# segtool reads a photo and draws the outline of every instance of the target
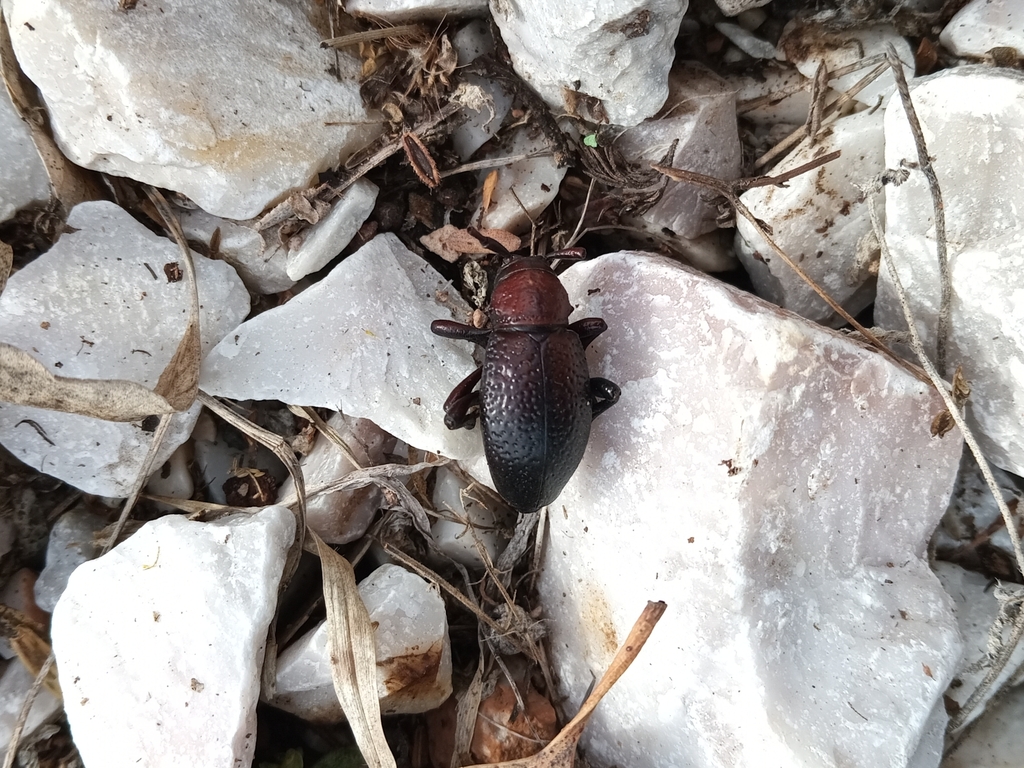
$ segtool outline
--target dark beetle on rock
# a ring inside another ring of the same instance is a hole
[[[556,499],[582,460],[587,444],[592,420],[619,400],[620,388],[606,379],[589,377],[584,349],[608,327],[601,318],[587,318],[568,324],[572,308],[558,276],[543,258],[517,257],[500,269],[496,278],[487,313],[490,325],[482,329],[442,319],[431,323],[431,332],[443,337],[472,341],[485,347],[484,363],[454,388],[444,404],[446,426],[450,429],[472,428],[480,416],[486,457],[497,492],[518,511],[531,514]],[[581,248],[553,253],[549,258],[581,258]],[[490,239],[477,236],[493,249],[501,248]]]

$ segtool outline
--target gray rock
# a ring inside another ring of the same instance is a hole
[[[917,81],[910,89],[943,195],[952,295],[947,376],[960,364],[972,388],[967,417],[990,461],[1015,474],[1024,476],[1024,289],[1024,132],[1024,75],[1004,69],[960,67]],[[886,189],[886,239],[927,351],[934,361],[940,294],[932,202],[923,174],[913,171],[906,182]],[[902,104],[896,101],[885,112],[885,160],[887,168],[898,168],[905,160],[918,160]],[[874,320],[882,327],[900,329],[907,327],[887,268],[880,270]]]
[[[360,60],[349,51],[322,50],[317,7],[298,0],[254,4],[240,0],[220,0],[176,6],[173,13],[155,3],[140,3],[128,14],[106,5],[65,0],[5,0],[13,46],[23,70],[42,91],[59,148],[77,165],[182,192],[213,215],[247,220],[376,138],[381,122],[367,113],[359,95]]]
[[[67,221],[68,230],[50,250],[12,276],[0,299],[0,340],[30,352],[53,373],[75,378],[128,379],[152,388],[176,350],[185,329],[189,300],[186,280],[170,281],[163,268],[181,259],[174,243],[152,233],[119,207],[109,202],[88,202],[75,206]],[[114,423],[79,415],[0,403],[0,440],[19,460],[92,494],[114,497],[126,497],[141,469],[153,436],[137,423]],[[231,266],[194,255],[198,283],[202,353],[206,352],[245,317],[249,309],[249,295]],[[155,466],[160,466],[189,435],[201,408],[196,404],[186,412],[173,414],[167,436],[157,453]]]
[[[557,115],[567,110],[567,89],[601,100],[608,123],[633,126],[658,111],[668,95],[667,76],[675,55],[674,43],[688,0],[572,0],[490,0],[491,12],[505,42],[517,73],[542,96]]]
[[[213,766],[250,765],[255,748],[256,707],[267,632],[274,613],[286,555],[295,537],[295,516],[284,507],[268,507],[253,515],[237,515],[212,523],[191,522],[179,515],[169,515],[148,523],[104,556],[76,569],[53,614],[52,636],[69,722],[85,765],[128,766]]]

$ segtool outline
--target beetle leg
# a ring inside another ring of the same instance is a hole
[[[603,319],[599,318],[587,318],[576,321],[567,327],[579,336],[584,349],[599,335],[607,329],[607,325]]]
[[[447,338],[468,340],[481,345],[486,345],[488,337],[490,333],[490,329],[482,329],[448,320],[436,320],[431,323],[431,330],[434,334]]]
[[[619,387],[612,382],[606,379],[598,377],[594,377],[589,380],[589,398],[592,409],[592,418],[595,418],[613,405],[618,401],[621,392]]]
[[[462,428],[472,429],[475,425],[478,415],[480,393],[474,390],[482,375],[482,368],[478,367],[454,388],[444,403],[445,419],[444,419],[446,427],[451,430]],[[476,406],[477,411],[469,412]]]

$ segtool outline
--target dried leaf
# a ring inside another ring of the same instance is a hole
[[[971,394],[971,388],[963,373],[962,366],[958,365],[954,373],[952,384],[951,392],[954,402],[958,407],[962,408]]]
[[[46,637],[46,629],[22,612],[8,606],[0,604],[0,635],[7,637],[12,648],[29,673],[34,677],[39,673],[52,652],[52,648]],[[59,701],[62,697],[55,666],[51,665],[42,682]]]
[[[467,230],[458,228],[449,224],[420,238],[420,242],[429,250],[447,261],[454,263],[463,254],[480,254],[493,252]],[[480,233],[497,241],[511,253],[521,248],[521,238],[503,230],[491,229],[480,230]]]
[[[109,421],[122,422],[136,421],[152,415],[172,414],[176,410],[167,400],[138,383],[125,380],[75,379],[53,375],[38,361],[25,351],[4,343],[0,343],[0,401],[89,416]]]
[[[542,751],[530,757],[501,763],[479,764],[474,768],[572,768],[574,764],[576,747],[587,721],[599,702],[608,692],[635,659],[651,634],[655,626],[667,607],[665,602],[649,602],[610,664],[608,669],[583,704],[577,714]]]
[[[969,383],[963,375],[962,366],[958,366],[954,373],[951,390],[951,396],[958,409],[962,409],[970,395],[971,391]],[[955,421],[947,408],[934,417],[931,423],[930,430],[932,436],[943,437],[955,427]]]
[[[155,393],[164,397],[176,410],[183,411],[191,407],[198,393],[199,370],[201,359],[201,345],[199,321],[199,305],[195,269],[192,255],[176,217],[159,191],[147,185],[146,190],[150,200],[156,208],[179,248],[184,266],[190,292],[190,303],[186,328],[181,340],[174,354],[161,374],[154,389]]]
[[[482,191],[482,210],[485,212],[490,209],[493,201],[493,196],[497,185],[498,177],[498,170],[494,168],[487,176],[484,181]]]
[[[327,545],[314,532],[309,531],[321,561],[323,576],[323,587],[329,633],[328,648],[335,690],[361,753],[369,768],[396,768],[396,763],[383,733],[377,688],[375,639],[368,612],[357,591],[354,571],[350,563]]]
[[[2,293],[5,287],[13,265],[13,250],[10,245],[0,240],[0,293]]]
[[[12,46],[6,20],[0,11],[0,73],[16,109],[29,128],[34,143],[46,170],[55,196],[67,211],[82,201],[103,199],[104,195],[93,174],[72,163],[62,154],[40,118],[41,108],[36,102],[18,65]]]
[[[930,426],[930,434],[934,437],[943,437],[955,427],[955,421],[947,408],[936,415],[933,419]]]
[[[402,144],[408,160],[418,178],[427,186],[432,189],[438,187],[441,181],[436,164],[427,148],[418,135],[408,132],[402,136]]]

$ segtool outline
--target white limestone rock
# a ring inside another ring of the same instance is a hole
[[[384,430],[414,446],[456,459],[481,452],[479,433],[444,428],[442,405],[449,391],[476,367],[468,345],[435,336],[429,330],[433,319],[469,320],[470,309],[458,292],[392,234],[382,234],[342,261],[327,277],[286,304],[263,313],[240,326],[208,355],[201,372],[201,388],[211,394],[240,399],[257,399],[332,408],[355,418],[369,418]]]
[[[909,43],[889,24],[875,24],[853,29],[837,31],[818,23],[795,21],[788,23],[778,44],[780,52],[805,76],[813,79],[820,62],[831,72],[878,54],[885,54],[889,43],[895,47],[898,58],[904,63],[904,75],[909,81],[914,75],[914,55]],[[873,106],[894,92],[895,82],[891,71],[887,69],[855,96],[856,101]],[[846,91],[870,72],[869,66],[831,81],[829,86],[838,91]]]
[[[464,163],[485,143],[493,136],[501,126],[512,104],[512,96],[499,82],[473,74],[468,74],[464,76],[466,83],[480,88],[490,101],[477,109],[467,106],[463,113],[463,121],[454,127],[451,134],[452,146]],[[451,41],[458,55],[458,67],[465,67],[481,55],[493,51],[494,43],[487,20],[474,19],[457,31]]]
[[[837,149],[843,154],[834,161],[789,180],[784,187],[769,186],[749,189],[740,198],[756,217],[769,225],[775,242],[853,316],[874,301],[879,252],[872,233],[868,197],[864,191],[883,170],[883,113],[866,111],[838,119],[815,145],[792,153],[771,171],[775,176]],[[736,251],[760,296],[816,322],[837,327],[845,322],[774,252],[746,219],[737,215]]]
[[[501,157],[544,153],[501,166],[497,169],[498,177],[493,190],[491,206],[484,212],[480,206],[473,216],[481,229],[500,229],[515,233],[529,232],[532,224],[557,196],[562,181],[567,171],[566,167],[559,168],[551,154],[544,152],[548,147],[544,139],[528,126],[521,126],[514,131],[510,140],[499,148],[494,148],[489,154]],[[477,174],[481,185],[493,169],[484,169]]]
[[[217,256],[235,267],[247,287],[259,294],[277,293],[293,287],[301,278],[319,270],[339,254],[350,242],[373,210],[378,191],[377,186],[366,179],[359,179],[345,191],[321,220],[300,234],[282,241],[276,228],[260,231],[256,221],[233,221],[214,216],[198,209],[183,213],[181,224],[186,237],[208,243],[218,228],[221,232]]]
[[[0,89],[0,184],[0,223],[7,221],[20,209],[34,203],[43,204],[51,198],[51,188],[45,166],[37,151],[29,129],[16,110],[5,87]]]
[[[382,496],[378,487],[372,485],[357,489],[318,495],[307,500],[306,524],[328,544],[344,544],[361,537],[370,525],[376,512],[382,505]],[[364,467],[383,463],[384,454],[394,448],[395,440],[367,419],[353,419],[337,412],[327,421],[328,425],[334,428]],[[311,496],[318,487],[342,478],[357,469],[332,441],[320,435],[309,454],[300,462],[306,494]],[[296,489],[290,475],[280,487],[278,502],[287,504]]]
[[[557,0],[490,0],[491,12],[505,42],[517,73],[540,94],[557,115],[567,111],[566,89],[577,91],[601,100],[609,123],[621,125],[635,125],[659,111],[668,95],[667,76],[675,55],[674,44],[688,0]]]
[[[940,43],[956,55],[964,57],[984,57],[992,48],[1003,47],[1013,48],[1020,54],[1024,54],[1024,5],[1017,0],[973,0],[956,13],[940,34]]]
[[[780,62],[765,62],[756,71],[756,75],[733,75],[725,78],[736,91],[737,111],[740,116],[758,126],[773,126],[781,123],[796,126],[803,124],[808,117],[810,106],[810,96],[809,81],[796,69]],[[776,95],[791,90],[793,94],[776,98]]]
[[[555,669],[571,712],[611,658],[646,600],[665,600],[669,608],[636,662],[594,712],[582,741],[595,766],[697,765],[734,768],[905,765],[934,724],[931,716],[956,668],[961,650],[950,602],[926,563],[926,542],[949,497],[962,444],[955,431],[942,439],[930,436],[929,424],[942,405],[924,384],[859,344],[651,254],[624,253],[575,265],[562,275],[578,317],[603,316],[609,327],[590,347],[591,375],[608,377],[623,388],[619,403],[596,420],[582,465],[555,504],[540,588]]]
[[[431,536],[438,551],[453,560],[471,568],[483,568],[485,564],[480,548],[485,552],[491,564],[495,563],[508,541],[508,532],[514,528],[514,515],[506,505],[470,488],[457,474],[444,467],[439,467],[435,472],[435,481],[432,499],[434,507],[440,515],[431,525]]]
[[[1024,735],[1020,726],[1024,719],[1024,686],[1018,686],[983,719],[958,748],[944,760],[941,768],[1018,768],[1024,751]]]
[[[85,765],[126,766],[227,766],[251,764],[256,740],[256,708],[267,632],[275,611],[278,589],[287,553],[296,533],[294,515],[284,507],[268,507],[253,515],[237,515],[211,523],[191,522],[176,514],[150,522],[107,554],[75,570],[53,614],[52,637],[69,721],[75,742]]]
[[[150,475],[145,487],[146,493],[182,500],[191,499],[195,489],[189,465],[192,452],[183,444],[175,450],[164,464]],[[173,512],[177,510],[161,504],[160,509],[165,512]]]
[[[670,81],[670,95],[664,115],[658,119],[646,121],[622,133],[615,143],[625,158],[645,169],[653,162],[661,162],[675,139],[679,142],[670,165],[727,180],[739,176],[741,149],[737,128],[734,89],[725,81],[700,64],[685,61],[673,69]],[[670,180],[658,202],[641,216],[631,219],[632,223],[655,232],[667,229],[682,239],[694,239],[716,229],[717,206],[704,188]]]
[[[926,722],[922,736],[917,749],[907,763],[905,768],[940,768],[945,744],[945,732],[949,718],[946,712],[944,701],[939,701],[933,709],[928,721]]]
[[[410,714],[428,711],[441,705],[451,694],[451,654],[444,603],[436,586],[397,565],[382,565],[357,586],[374,626],[377,657],[377,686],[382,714]],[[337,723],[345,719],[333,686],[327,647],[327,626],[325,621],[285,650],[278,659],[274,699],[268,703],[312,722]]]
[[[966,416],[990,461],[1018,475],[1024,475],[1024,191],[1024,76],[1004,69],[962,67],[917,81],[910,89],[943,195],[952,287],[950,330],[947,355],[950,372],[961,364],[972,389]],[[934,361],[940,295],[932,203],[923,174],[912,171],[906,183],[886,188],[886,238],[927,350]],[[894,100],[885,115],[885,163],[890,169],[917,157],[902,105]],[[888,329],[906,327],[887,268],[880,268],[875,323]]]
[[[375,21],[383,21],[393,24],[399,24],[419,22],[429,19],[438,19],[462,16],[483,16],[487,14],[487,0],[346,0],[345,11],[353,16],[369,18]]]
[[[247,289],[257,294],[268,295],[287,290],[297,283],[287,275],[287,250],[275,241],[267,242],[251,225],[252,221],[240,222],[211,215],[200,209],[181,212],[180,221],[184,235],[193,245],[202,244],[208,249],[216,231],[220,231],[217,257],[234,267]]]
[[[13,46],[23,69],[42,91],[58,145],[74,163],[109,174],[128,177],[185,194],[210,213],[232,219],[248,219],[293,190],[307,186],[317,173],[333,166],[377,136],[381,126],[364,109],[359,94],[360,61],[352,52],[320,49],[320,39],[327,36],[315,6],[296,0],[255,4],[241,0],[217,0],[168,8],[156,3],[140,3],[128,14],[106,4],[61,0],[5,0]]]
[[[773,60],[780,55],[774,44],[759,37],[738,24],[726,22],[719,22],[714,25],[717,30],[738,48],[752,58]]]
[[[46,563],[35,585],[35,595],[37,604],[46,611],[52,612],[65,588],[72,572],[83,563],[96,557],[101,549],[94,539],[95,534],[105,527],[106,522],[102,517],[83,510],[72,510],[61,516],[53,526],[47,545]]]
[[[736,16],[746,11],[768,4],[772,0],[716,0],[717,5],[726,16]]]
[[[985,663],[989,656],[989,643],[990,631],[998,613],[999,605],[991,580],[986,576],[950,563],[940,561],[935,563],[934,569],[944,588],[955,602],[955,611],[964,644],[964,652],[952,686],[945,694],[958,705],[964,705],[988,673],[990,665]],[[987,696],[983,697],[975,710],[964,725],[971,723],[984,711],[986,704],[992,696],[1010,677],[1015,669],[1024,664],[1024,644],[1018,644],[1007,665],[994,682]]]
[[[189,296],[186,280],[170,282],[163,268],[181,259],[174,243],[152,233],[113,203],[98,201],[76,205],[67,220],[68,232],[47,252],[12,276],[0,299],[0,340],[28,351],[53,373],[75,378],[128,379],[152,388],[177,348],[185,328]],[[91,494],[113,497],[126,497],[139,472],[153,437],[136,423],[114,423],[77,415],[0,403],[0,442],[18,458],[38,470],[57,477]],[[193,254],[198,282],[202,350],[204,354],[242,321],[249,309],[249,296],[231,266]],[[158,467],[189,435],[201,408],[197,405],[175,415],[156,459]]]

